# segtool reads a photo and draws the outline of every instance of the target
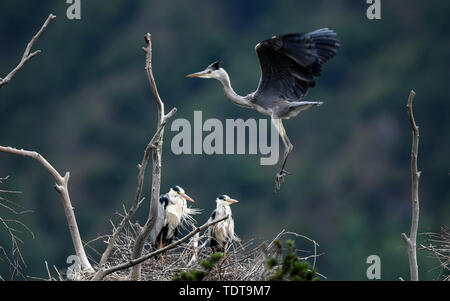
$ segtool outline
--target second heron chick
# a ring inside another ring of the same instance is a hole
[[[232,216],[232,212],[230,206],[231,204],[238,203],[238,201],[233,199],[226,195],[220,195],[216,200],[216,208],[213,212],[208,222],[211,222],[218,219],[228,216],[228,218],[209,227],[208,232],[210,239],[210,245],[213,252],[221,252],[225,254],[227,248],[229,244],[233,241],[240,241],[240,240],[234,231],[234,220]]]

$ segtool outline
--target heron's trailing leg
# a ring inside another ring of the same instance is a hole
[[[282,120],[277,118],[273,118],[272,121],[276,128],[280,136],[281,137],[285,148],[283,161],[279,172],[276,176],[275,183],[275,191],[279,191],[281,187],[281,185],[284,181],[284,177],[285,175],[289,175],[290,173],[285,170],[285,166],[288,158],[293,149],[293,146],[290,141],[287,135],[283,125]]]

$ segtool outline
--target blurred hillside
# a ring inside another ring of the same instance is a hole
[[[0,12],[0,76],[7,74],[19,61],[28,42],[51,12],[57,16],[34,47],[44,51],[26,65],[0,93],[0,145],[36,150],[46,157],[60,172],[71,171],[70,190],[82,237],[86,242],[110,231],[109,219],[116,219],[114,214],[124,203],[128,208],[135,191],[138,163],[156,125],[156,109],[144,70],[143,35],[150,31],[153,42],[153,69],[160,93],[168,110],[176,105],[178,111],[174,118],[193,120],[193,110],[203,110],[203,119],[265,118],[256,112],[239,108],[226,100],[217,82],[184,78],[186,74],[199,71],[215,60],[221,59],[236,91],[244,95],[256,89],[260,73],[254,45],[275,34],[309,31],[327,26],[337,32],[342,46],[337,56],[325,65],[323,75],[308,95],[309,100],[324,101],[324,105],[285,122],[285,127],[295,148],[287,163],[291,173],[279,194],[272,193],[277,166],[260,166],[257,155],[173,155],[169,147],[175,133],[166,128],[163,158],[162,193],[174,184],[182,186],[204,212],[197,220],[204,222],[215,206],[215,196],[225,193],[241,201],[233,210],[238,235],[242,238],[272,239],[282,228],[301,233],[320,242],[318,270],[332,280],[366,280],[367,256],[374,254],[381,256],[383,281],[409,277],[407,252],[399,233],[410,231],[410,170],[411,132],[405,107],[410,89],[417,91],[414,107],[416,120],[421,129],[419,168],[422,172],[420,187],[421,214],[419,232],[437,231],[440,225],[450,222],[450,105],[446,80],[450,78],[450,1],[382,1],[382,20],[367,20],[365,1],[213,1],[199,0],[167,1],[82,1],[82,19],[75,21],[67,20],[65,1],[45,1],[3,0]],[[34,212],[20,217],[36,234],[35,240],[25,234],[23,250],[27,275],[46,276],[44,260],[62,269],[67,268],[66,258],[74,252],[58,196],[52,187],[53,179],[35,161],[0,154],[0,176],[12,176],[1,189],[23,191],[13,199]],[[428,271],[438,263],[419,252],[420,279],[436,279],[439,270]],[[148,207],[145,203],[136,218],[143,224]],[[0,229],[0,245],[8,242],[7,234]],[[8,273],[8,267],[0,261],[0,276]],[[149,196],[150,173],[147,173],[145,196]],[[297,247],[312,249],[304,242],[298,241]],[[103,251],[102,243],[93,246]]]

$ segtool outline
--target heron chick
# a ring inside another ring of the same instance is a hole
[[[335,56],[340,45],[335,32],[327,28],[323,28],[304,34],[291,34],[275,36],[256,45],[255,50],[258,56],[261,68],[261,75],[258,87],[256,91],[245,96],[238,95],[232,88],[228,74],[220,65],[218,61],[211,64],[203,71],[187,75],[187,77],[210,78],[216,79],[221,82],[226,97],[232,102],[239,106],[252,109],[271,117],[272,122],[282,139],[285,148],[284,157],[280,170],[276,176],[275,185],[275,190],[278,191],[284,181],[284,176],[289,174],[285,168],[287,159],[293,148],[284,128],[282,120],[297,116],[300,112],[314,106],[320,106],[322,102],[303,100],[309,89],[315,86],[315,77],[320,77],[322,70],[322,65]]]
[[[170,244],[174,238],[178,236],[179,232],[179,227],[183,227],[187,224],[193,224],[195,221],[192,215],[199,214],[201,210],[194,208],[189,208],[187,205],[187,201],[194,202],[194,200],[188,196],[180,186],[174,185],[169,192],[161,196],[158,203],[156,223],[150,233],[150,240],[154,248],[161,248]],[[166,252],[166,262],[167,260],[167,250]]]
[[[210,246],[214,253],[217,252],[221,252],[225,254],[229,244],[233,241],[240,241],[234,231],[234,222],[230,205],[239,202],[233,199],[226,195],[220,195],[216,200],[216,207],[208,221],[209,222],[228,216],[228,218],[220,222],[213,225],[208,228],[208,235],[210,238]]]

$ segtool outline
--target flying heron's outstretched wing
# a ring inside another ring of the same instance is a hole
[[[165,210],[167,206],[169,203],[169,199],[167,195],[162,195],[159,200],[157,210],[157,218],[154,226],[150,233],[149,237],[152,244],[157,244],[157,238],[164,226],[166,221],[166,214]]]
[[[305,34],[290,34],[273,37],[258,44],[255,48],[260,62],[262,74],[258,88],[255,94],[255,99],[274,99],[273,96],[288,100],[297,101],[303,98],[307,93],[309,88],[315,87],[315,82],[314,77],[321,76],[322,65],[330,59],[336,54],[340,44],[334,31],[324,28]]]

